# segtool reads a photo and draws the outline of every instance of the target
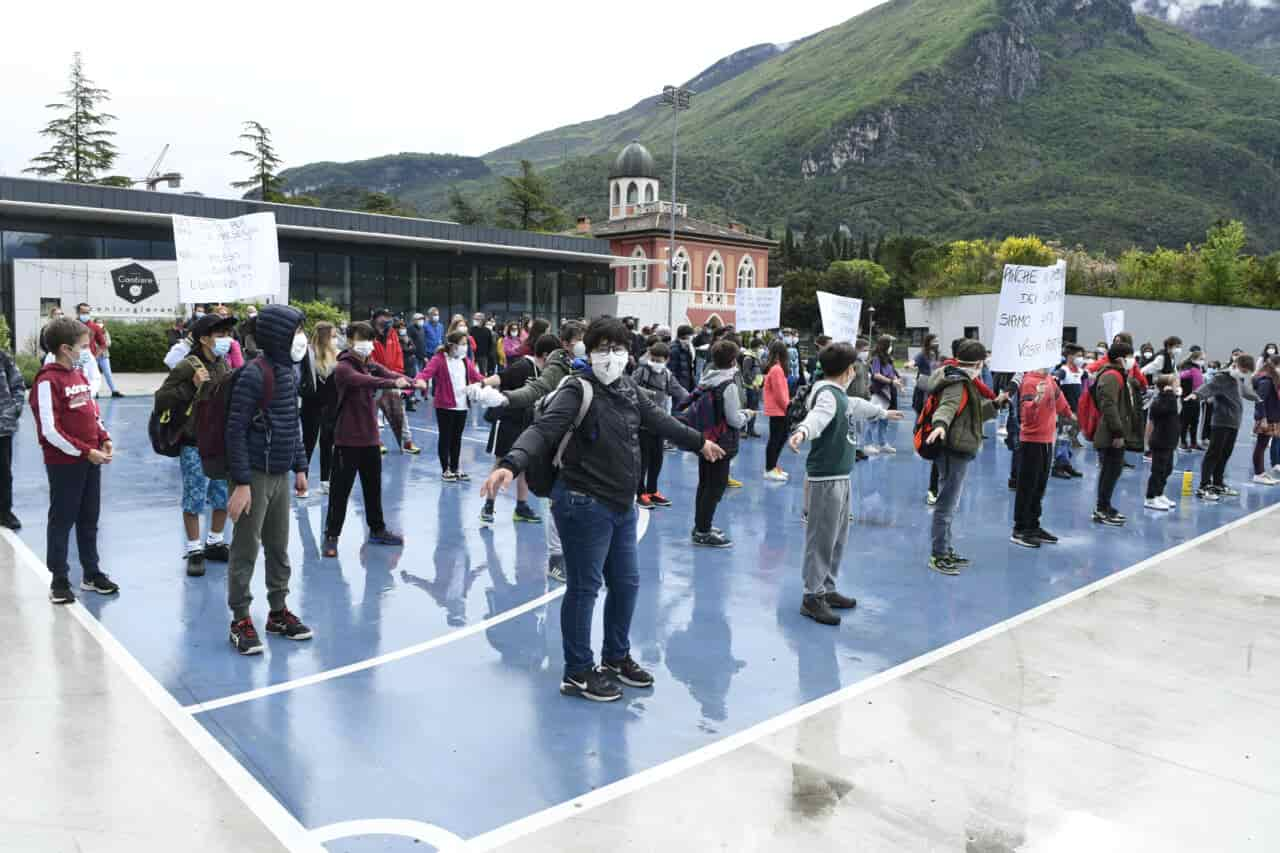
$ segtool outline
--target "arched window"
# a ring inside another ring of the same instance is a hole
[[[654,185],[651,183],[645,186],[645,202],[655,202],[655,194]]]
[[[620,190],[619,185],[615,183],[612,189],[612,205],[615,207],[619,205],[620,201]]]
[[[644,263],[635,263],[630,267],[629,276],[629,290],[646,290],[648,287],[648,266]],[[636,247],[631,256],[634,259],[647,260],[647,255],[641,247]]]
[[[706,265],[704,288],[708,302],[719,303],[723,302],[724,294],[724,265],[718,252],[713,252]]]
[[[690,288],[690,261],[689,256],[685,249],[682,247],[677,250],[673,266],[674,278],[674,282],[673,289],[679,291],[688,291]]]
[[[628,185],[626,196],[627,204],[634,204],[638,202],[639,196],[638,188],[636,183],[633,182]]]
[[[737,270],[737,288],[740,289],[755,287],[756,279],[756,269],[751,255],[744,255]]]

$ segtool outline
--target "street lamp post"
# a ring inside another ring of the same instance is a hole
[[[668,263],[668,328],[675,334],[674,315],[674,290],[676,278],[676,188],[678,145],[678,117],[680,112],[690,108],[693,92],[686,88],[668,85],[664,87],[660,100],[660,105],[672,107],[673,125],[670,227],[670,241]]]

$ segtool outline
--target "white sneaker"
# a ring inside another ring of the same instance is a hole
[[[1171,510],[1177,507],[1177,503],[1171,499],[1163,495],[1159,495],[1157,499],[1161,501],[1165,505],[1166,509]]]
[[[786,478],[785,473],[776,468],[765,472],[764,477],[765,481],[780,482],[786,482]]]
[[[300,493],[295,493],[295,497],[300,500],[309,498],[310,494],[309,491],[304,491]]]
[[[886,454],[896,454],[897,452],[896,448],[892,446],[888,445],[884,445],[880,447],[880,452]]]
[[[933,491],[929,491],[926,495],[926,503],[928,506],[932,506],[936,505],[938,498],[937,494]]]
[[[999,427],[997,430],[997,437],[1003,438],[1008,436],[1008,431],[1006,427]]]
[[[1273,486],[1277,484],[1277,480],[1272,479],[1267,473],[1254,475],[1252,478],[1252,482],[1256,484],[1268,486]]]
[[[1280,465],[1275,465],[1271,470],[1271,474],[1276,477],[1280,477]]]
[[[1157,497],[1144,500],[1144,507],[1148,509],[1160,511],[1168,511],[1169,507]]]
[[[878,455],[881,451],[879,447],[875,445],[868,445],[863,451],[869,456],[873,456]]]
[[[329,495],[330,485],[328,481],[321,481],[319,487],[319,493],[322,495]]]

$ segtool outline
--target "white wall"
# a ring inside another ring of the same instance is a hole
[[[1175,335],[1183,339],[1186,350],[1192,345],[1202,345],[1211,360],[1229,358],[1231,349],[1238,347],[1255,356],[1261,353],[1266,343],[1280,341],[1280,311],[1115,298],[1069,295],[1066,299],[1064,327],[1077,327],[1077,343],[1091,348],[1104,337],[1101,314],[1124,309],[1127,330],[1134,335],[1135,343],[1152,342],[1158,349],[1164,338]],[[934,300],[908,299],[903,301],[907,327],[926,327],[939,337],[943,351],[947,353],[951,340],[962,337],[966,326],[977,326],[980,331],[980,339],[989,345],[992,339],[998,306],[998,294],[984,294]]]
[[[640,326],[658,323],[667,326],[669,313],[668,295],[666,291],[656,292],[637,291],[595,295],[588,294],[585,298],[585,311],[588,319],[606,315],[617,317],[638,317]],[[675,292],[670,309],[676,326],[687,322],[686,313],[692,298],[692,292]]]

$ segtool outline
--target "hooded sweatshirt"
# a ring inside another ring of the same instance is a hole
[[[39,441],[47,465],[73,464],[85,460],[89,451],[99,449],[111,438],[102,423],[97,405],[93,400],[89,381],[77,367],[64,367],[55,361],[44,365],[37,374],[30,393],[29,402],[34,414]]]
[[[1242,396],[1256,403],[1258,399],[1251,381],[1242,381],[1235,378],[1229,370],[1222,370],[1214,375],[1212,379],[1205,384],[1197,394],[1198,398],[1212,402],[1213,408],[1211,427],[1215,429],[1222,428],[1236,430],[1240,427],[1243,407]]]
[[[258,316],[257,339],[260,354],[274,378],[274,394],[266,403],[265,416],[259,411],[264,392],[263,365],[256,360],[246,365],[237,379],[228,406],[226,445],[230,478],[233,485],[249,485],[254,471],[277,475],[291,471],[306,472],[307,464],[298,409],[298,384],[291,352],[294,336],[304,320],[302,312],[291,306],[272,304],[263,307]]]
[[[725,420],[730,429],[739,430],[747,424],[747,417],[742,413],[740,396],[737,386],[738,371],[736,367],[720,369],[711,368],[705,370],[698,384],[699,388],[714,389],[724,386],[722,395]]]
[[[369,360],[363,361],[349,349],[339,354],[333,376],[338,400],[337,418],[334,429],[334,445],[346,447],[376,447],[379,443],[376,406],[373,395],[376,390],[394,388],[400,376]]]

